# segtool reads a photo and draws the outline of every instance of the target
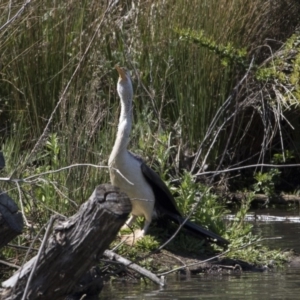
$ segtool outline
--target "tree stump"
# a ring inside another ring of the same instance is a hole
[[[0,249],[4,246],[10,241],[22,232],[23,228],[23,220],[21,212],[19,212],[18,207],[12,199],[4,192],[0,192]]]
[[[1,284],[7,289],[2,294],[2,299],[21,299],[30,274],[37,260],[34,273],[28,287],[28,290],[26,299],[63,299],[67,296],[76,292],[76,285],[97,261],[97,257],[101,256],[115,237],[131,211],[131,204],[129,199],[126,194],[121,193],[119,189],[108,184],[97,186],[87,202],[83,204],[75,215],[66,220],[61,220],[55,225],[52,233],[45,245],[44,249],[40,249],[39,254],[32,259],[20,270],[9,279]]]

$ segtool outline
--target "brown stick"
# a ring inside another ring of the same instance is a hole
[[[87,202],[83,204],[75,215],[66,220],[60,221],[55,225],[51,235],[45,244],[44,249],[40,249],[39,254],[31,260],[20,270],[9,279],[1,284],[6,288],[6,291],[0,295],[0,299],[21,299],[25,297],[28,299],[64,299],[64,297],[74,292],[76,285],[86,272],[96,263],[97,259],[108,247],[116,235],[128,216],[131,210],[131,206],[129,198],[117,188],[107,184],[97,187]],[[26,295],[23,295],[26,284],[34,265],[35,265],[35,270],[27,289]]]
[[[106,257],[110,259],[110,260],[114,260],[122,264],[128,268],[129,268],[148,278],[152,281],[161,286],[163,286],[165,285],[165,281],[163,276],[160,278],[156,276],[156,275],[142,267],[123,257],[109,250],[105,250],[104,255]]]

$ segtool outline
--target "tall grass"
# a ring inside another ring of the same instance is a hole
[[[119,102],[115,89],[117,74],[112,68],[117,62],[132,70],[135,89],[135,119],[138,124],[133,137],[132,148],[136,147],[141,139],[147,139],[146,132],[148,136],[171,132],[175,138],[174,143],[193,152],[202,139],[212,118],[227,96],[237,77],[239,69],[233,62],[225,66],[218,55],[207,48],[180,39],[178,28],[202,31],[203,35],[218,45],[231,45],[235,48],[245,48],[250,54],[268,37],[273,39],[287,37],[294,27],[292,21],[299,11],[296,1],[289,0],[283,1],[205,0],[121,1],[107,11],[106,3],[93,0],[77,1],[53,1],[46,0],[32,2],[19,18],[0,32],[1,43],[0,104],[0,129],[2,134],[1,143],[8,162],[6,172],[17,177],[33,174],[40,167],[39,172],[45,171],[48,166],[57,168],[76,163],[106,164],[116,131]],[[62,172],[62,176],[53,178],[64,188],[64,195],[55,192],[51,195],[64,207],[66,195],[76,202],[84,201],[96,184],[108,180],[106,170],[82,167]],[[5,24],[9,13],[14,16],[24,1],[16,1],[10,11],[10,0],[0,6],[0,23]],[[35,154],[28,156],[44,130],[52,111],[60,99],[61,102],[44,139],[40,141]],[[227,135],[226,129],[209,160],[214,165],[217,156],[222,152]],[[58,150],[55,164],[51,147],[54,142]],[[278,17],[290,13],[289,21]],[[40,190],[35,195],[40,199],[44,199]],[[142,148],[147,153],[147,142]],[[91,39],[97,30],[96,40]],[[83,55],[89,46],[87,56]],[[55,141],[51,134],[56,134]],[[68,85],[66,93],[62,93]]]
[[[291,6],[297,7],[296,1],[261,2],[257,1],[223,1],[168,1],[154,3],[150,6],[145,5],[132,24],[124,34],[126,39],[129,53],[127,58],[142,74],[141,80],[148,89],[146,93],[142,87],[137,91],[142,93],[141,102],[136,105],[139,110],[145,110],[147,103],[154,119],[151,123],[159,129],[164,128],[165,120],[177,126],[175,135],[182,141],[182,146],[193,151],[203,138],[211,121],[217,110],[221,106],[238,77],[241,68],[233,63],[224,65],[219,55],[215,53],[206,47],[201,47],[181,39],[178,30],[183,29],[201,31],[203,35],[217,45],[229,46],[239,49],[245,48],[248,54],[252,55],[259,45],[268,44],[266,38],[274,40],[282,36],[281,28],[285,28],[287,37],[292,31],[291,21],[285,23],[282,16],[295,13]],[[210,164],[214,164],[217,157],[221,154],[230,129],[226,128],[214,148],[210,157]],[[295,15],[289,15],[290,20],[296,19]],[[258,59],[262,59],[265,54],[261,53]],[[132,53],[129,49],[135,49],[136,53]],[[137,39],[127,38],[133,36]]]

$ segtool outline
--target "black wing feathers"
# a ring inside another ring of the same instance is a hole
[[[175,222],[180,224],[184,222],[185,220],[178,208],[172,194],[156,172],[155,172],[142,161],[141,168],[142,172],[146,179],[152,188],[154,192],[155,198],[155,209],[162,213],[171,220]],[[216,240],[217,243],[222,244],[230,244],[227,240],[201,226],[194,223],[188,220],[187,219],[183,226],[187,229],[196,234]]]
[[[166,185],[161,179],[159,175],[155,172],[143,162],[141,165],[141,169],[147,181],[150,185],[152,188],[154,192],[156,201],[155,202],[155,208],[158,209],[162,209],[162,210],[171,212],[177,215],[181,215],[181,213],[177,207],[176,203],[170,191]]]

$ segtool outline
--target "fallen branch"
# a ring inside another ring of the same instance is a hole
[[[226,255],[225,254],[246,248],[254,244],[267,240],[281,239],[281,237],[274,237],[270,238],[262,238],[250,243],[242,245],[242,246],[231,249],[229,249],[215,256],[209,258],[205,260],[189,264],[186,264],[180,267],[175,268],[171,270],[158,274],[158,276],[165,276],[171,273],[173,273],[183,269],[203,264],[208,262],[213,261],[222,257]]]
[[[103,255],[111,260],[114,260],[135,271],[144,276],[148,278],[152,281],[156,283],[161,286],[164,286],[165,284],[164,276],[160,276],[160,278],[159,278],[154,274],[140,266],[121,256],[109,250],[105,250]]]
[[[251,195],[252,199],[253,197],[252,202],[266,203],[273,204],[286,204],[291,202],[300,204],[300,196],[296,195],[286,195],[284,194],[280,195],[268,196],[264,194],[255,194],[247,192],[243,193],[244,192],[237,192],[235,193],[231,193],[226,196],[230,198],[230,199],[238,201],[242,201],[243,200]]]
[[[80,164],[74,164],[64,167],[54,170],[52,170],[44,172],[37,174],[31,175],[27,177],[22,179],[18,179],[9,177],[0,177],[0,181],[3,181],[17,183],[33,183],[41,177],[45,175],[48,175],[56,173],[76,167],[82,167],[82,166],[86,167],[103,168],[108,169],[112,169],[117,172],[120,176],[130,184],[133,185],[118,169],[112,167],[106,166],[97,165],[88,163],[82,163]]]

